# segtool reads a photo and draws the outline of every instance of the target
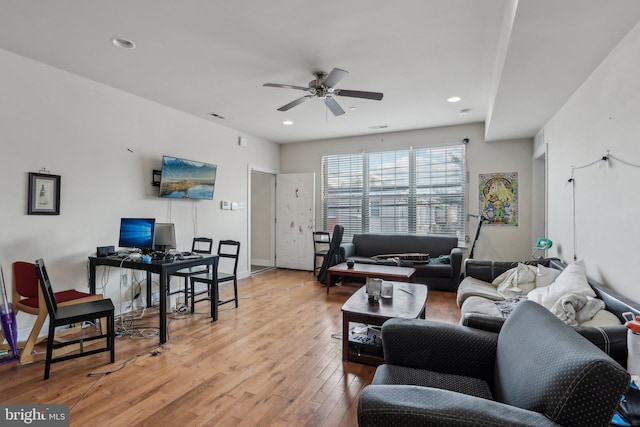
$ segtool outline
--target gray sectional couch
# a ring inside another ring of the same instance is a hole
[[[389,259],[378,259],[372,258],[378,255],[405,253],[428,253],[430,257],[429,263],[416,263],[409,261],[400,261],[401,266],[410,266],[416,268],[416,282],[426,284],[429,289],[443,290],[455,292],[458,287],[462,265],[463,250],[458,247],[458,237],[438,236],[396,235],[367,233],[354,235],[351,243],[341,244],[341,255],[344,260],[350,259],[357,263],[391,265],[397,265],[396,261]]]
[[[457,301],[461,311],[461,324],[470,327],[489,331],[498,332],[505,321],[505,317],[496,314],[495,304],[503,299],[491,284],[498,276],[517,266],[519,262],[528,265],[539,265],[558,270],[563,270],[568,266],[557,258],[545,258],[539,260],[515,261],[499,261],[467,259],[464,264],[464,279],[460,284],[457,296]],[[596,297],[604,302],[604,309],[610,317],[617,318],[619,325],[610,325],[578,326],[574,329],[608,354],[622,366],[626,366],[627,348],[625,320],[621,313],[630,312],[635,316],[640,315],[640,305],[619,294],[612,289],[587,277],[588,283],[595,293]]]

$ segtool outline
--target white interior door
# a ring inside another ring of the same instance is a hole
[[[276,267],[311,271],[313,267],[313,245],[312,232],[315,226],[315,173],[300,173],[298,174],[277,174],[276,179]]]

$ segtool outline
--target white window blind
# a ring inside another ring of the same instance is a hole
[[[327,155],[322,157],[322,208],[324,229],[331,231],[336,223],[345,227],[344,237],[348,238],[355,234],[365,232],[427,235],[426,234],[456,235],[462,243],[465,233],[465,146],[453,146],[449,147],[425,148],[343,155]]]

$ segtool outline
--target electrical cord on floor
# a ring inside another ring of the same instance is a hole
[[[185,319],[189,317],[188,309],[186,305],[182,305],[175,311],[169,317],[166,330],[167,342],[159,347],[156,347],[150,350],[146,350],[127,359],[117,368],[102,372],[96,372],[92,371],[87,375],[90,377],[98,376],[99,377],[75,403],[70,407],[70,411],[74,409],[99,383],[104,377],[122,369],[137,358],[146,354],[153,356],[157,356],[163,353],[159,349],[170,351],[170,348],[165,346],[170,340],[169,327],[172,320],[178,320]],[[266,296],[270,296],[277,293],[289,291],[296,288],[305,286],[308,283],[316,283],[311,281],[306,280],[299,284],[285,288],[283,288],[261,294],[243,297],[238,299],[249,300],[259,298]],[[153,337],[158,336],[158,327],[147,327],[143,329],[141,327],[137,327],[140,332],[149,329],[154,330]],[[210,315],[210,312],[196,312],[192,314],[206,315]],[[341,339],[342,334],[332,334],[332,338]],[[188,316],[175,317],[175,313],[184,313]],[[146,308],[142,312],[140,319],[144,316]],[[135,339],[135,335],[129,335],[131,339]],[[152,336],[143,336],[140,338],[148,338]],[[153,308],[157,309],[159,307],[155,306]],[[121,318],[121,323],[125,320]],[[129,332],[133,329],[129,327]],[[131,319],[132,322],[137,319]]]
[[[96,372],[92,371],[87,375],[90,377],[99,377],[87,390],[69,409],[69,411],[73,410],[98,384],[102,379],[108,375],[121,370],[134,360],[146,354],[150,354],[152,356],[156,356],[162,353],[160,349],[170,351],[170,348],[165,345],[148,350],[146,350],[133,356],[126,360],[119,366],[113,369],[106,371],[100,372]]]

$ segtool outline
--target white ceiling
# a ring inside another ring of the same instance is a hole
[[[486,121],[486,135],[489,140],[533,137],[640,19],[640,0],[404,0],[398,3],[385,0],[266,0],[180,0],[0,0],[0,48],[247,133],[284,143]],[[281,113],[277,108],[307,93],[294,90],[261,86],[267,82],[306,86],[316,71],[329,71],[335,67],[351,72],[336,88],[384,92],[383,101],[335,97],[347,114],[335,118],[317,98]],[[127,38],[138,45],[133,51],[116,48],[111,42],[112,37]],[[446,97],[462,96],[461,103],[446,103]],[[224,116],[224,120],[208,116],[211,111]],[[283,126],[285,119],[293,120],[294,126]],[[471,109],[467,115],[459,115],[460,109]],[[384,124],[386,129],[370,129]]]

